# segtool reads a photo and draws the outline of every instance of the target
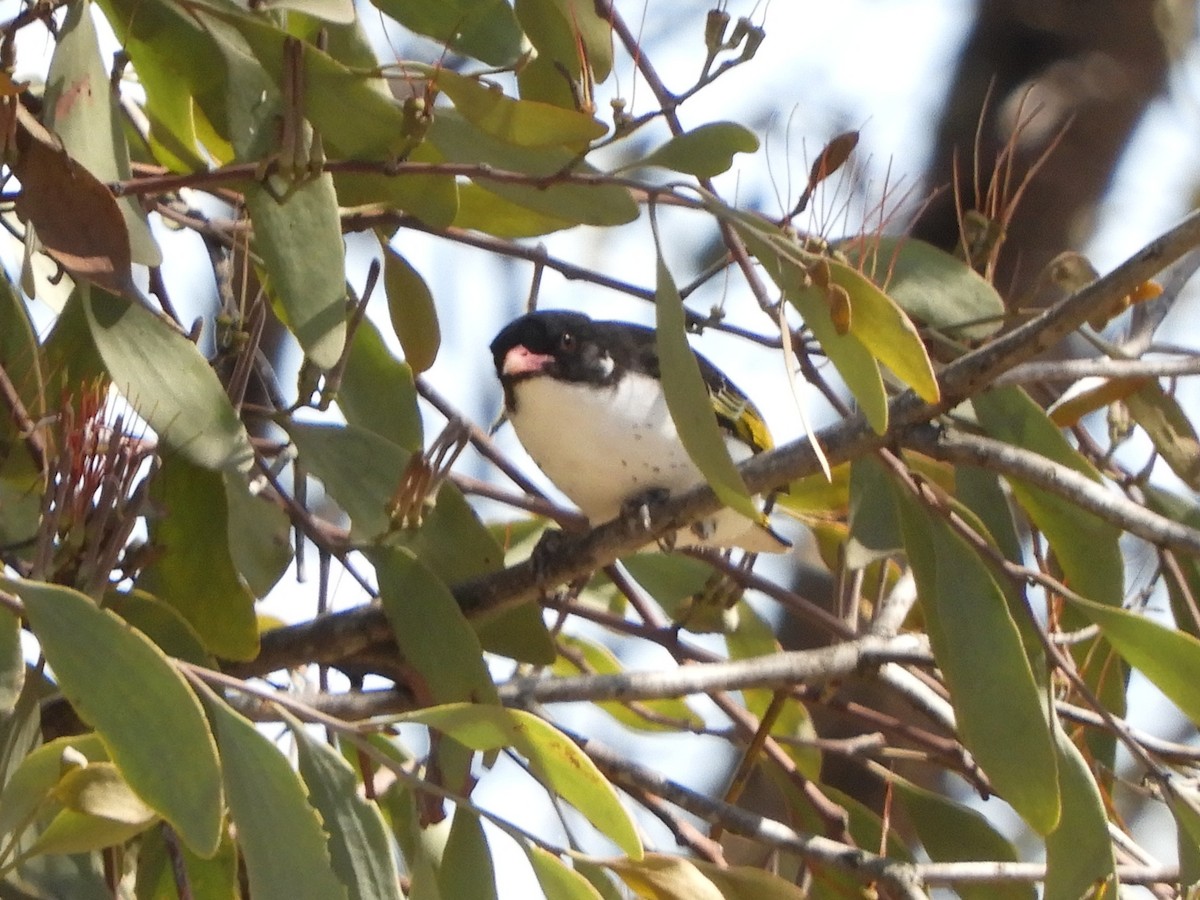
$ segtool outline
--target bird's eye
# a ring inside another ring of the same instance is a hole
[[[571,332],[564,332],[559,339],[559,346],[561,351],[573,351],[576,346],[576,338]]]

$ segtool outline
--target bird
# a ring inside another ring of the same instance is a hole
[[[505,413],[524,449],[555,486],[579,508],[593,526],[634,509],[647,509],[647,502],[703,484],[706,479],[684,448],[666,404],[654,329],[622,321],[600,321],[578,312],[550,309],[523,314],[502,328],[490,345],[496,373],[503,388]],[[773,446],[759,409],[717,367],[696,352],[697,362],[731,458],[736,464]],[[666,542],[675,547],[737,547],[749,552],[785,552],[792,545],[764,522],[754,522],[726,508],[679,531]]]

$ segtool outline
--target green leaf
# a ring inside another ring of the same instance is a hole
[[[227,529],[229,541],[229,552],[234,566],[254,596],[261,599],[277,584],[293,558],[290,529],[291,524],[286,512],[262,494],[252,494],[246,478],[239,473],[225,472],[223,478],[227,511]]]
[[[0,835],[7,835],[20,827],[27,826],[40,805],[51,799],[51,792],[62,776],[64,767],[64,752],[69,749],[75,757],[81,756],[90,763],[108,762],[108,754],[99,736],[93,733],[60,737],[33,749],[23,758],[7,780],[0,795]]]
[[[613,788],[591,761],[576,745],[551,725],[528,713],[490,705],[476,705],[457,703],[396,716],[396,721],[422,724],[435,729],[477,751],[488,751],[511,747],[526,758],[534,776],[549,789],[574,806],[591,823],[631,857],[641,857],[642,848],[631,819],[621,805]]]
[[[83,719],[100,733],[112,760],[135,792],[175,828],[184,842],[201,855],[211,855],[219,844],[222,813],[222,793],[216,749],[198,700],[159,649],[113,614],[98,608],[84,595],[61,586],[4,580],[4,585],[23,599],[29,622],[65,696]]]
[[[1200,637],[1200,613],[1195,608],[1196,598],[1200,596],[1200,562],[1188,555],[1176,554],[1176,561],[1183,577],[1183,585],[1174,578],[1165,578],[1172,612],[1176,626],[1181,630],[1196,637]],[[1147,507],[1182,524],[1195,528],[1200,527],[1200,505],[1190,499],[1166,491],[1147,483],[1142,487]]]
[[[913,570],[934,653],[949,688],[961,738],[1004,799],[1039,833],[1048,834],[1058,823],[1060,812],[1055,746],[1043,707],[1043,700],[1004,595],[975,551],[942,520],[926,513],[906,492],[895,490],[907,553]]]
[[[686,337],[686,320],[681,297],[663,257],[657,230],[655,236],[658,249],[656,297],[656,347],[667,406],[680,438],[689,455],[723,504],[747,517],[752,522],[761,522],[765,519],[754,503],[730,455],[714,413],[710,397],[702,377],[698,361]]]
[[[408,452],[385,438],[359,427],[310,424],[291,421],[285,426],[298,451],[300,465],[320,480],[329,494],[350,518],[352,538],[361,541],[376,538],[391,528],[387,507],[398,485],[409,456]]]
[[[851,465],[849,506],[848,511],[849,537],[845,546],[845,564],[852,569],[862,569],[871,564],[899,552],[903,547],[903,538],[891,492],[891,481],[887,471],[877,457],[867,454],[853,461]]]
[[[901,802],[931,860],[937,862],[975,861],[1016,862],[1018,858],[1015,847],[998,832],[981,813],[894,775],[889,781],[892,791]],[[1034,900],[1036,893],[1031,885],[1013,884],[968,885],[963,884],[955,887],[962,900]]]
[[[638,218],[639,208],[627,188],[610,184],[573,184],[554,180],[559,173],[570,171],[585,175],[596,174],[597,170],[585,163],[577,162],[576,153],[563,147],[521,148],[506,143],[476,127],[454,110],[441,111],[429,128],[428,139],[448,162],[483,165],[530,175],[532,184],[505,183],[480,177],[478,182],[484,189],[514,204],[543,215],[577,224],[608,226],[626,224]],[[535,183],[543,178],[548,183]]]
[[[680,554],[665,554],[657,552],[645,552],[623,557],[621,563],[638,583],[654,598],[673,621],[680,621],[684,610],[683,604],[702,590],[713,576],[713,568],[702,560]]]
[[[1068,586],[1085,597],[1115,606],[1122,604],[1125,581],[1119,528],[1065,499],[1012,478],[1007,478],[1016,502],[1048,540]],[[993,437],[1041,455],[1100,482],[1100,476],[1093,466],[1070,445],[1060,430],[1023,390],[1014,387],[989,390],[971,399],[980,425]],[[1107,708],[1117,715],[1124,715],[1127,668],[1113,657],[1111,648],[1098,639],[1075,644],[1070,650],[1085,680]],[[1112,763],[1116,740],[1105,732],[1091,732],[1088,737],[1091,750],[1100,759]],[[1066,608],[1063,625],[1070,630],[1083,625],[1072,607]]]
[[[218,668],[216,658],[205,647],[197,632],[177,609],[142,590],[135,589],[129,592],[110,590],[103,597],[103,606],[116,614],[149,638],[168,656],[210,668]]]
[[[1165,799],[1176,821],[1178,854],[1182,886],[1187,888],[1200,882],[1200,797],[1192,786],[1181,782],[1177,779],[1166,782]]]
[[[624,167],[657,166],[702,178],[710,178],[729,170],[737,153],[752,153],[758,151],[759,143],[755,135],[743,126],[730,122],[715,122],[706,124],[683,134],[676,136],[641,160]]]
[[[196,464],[207,469],[248,468],[254,456],[247,435],[215,373],[193,343],[138,304],[83,286],[80,292],[92,340],[115,386],[166,445]]]
[[[1057,496],[1010,478],[1009,482],[1017,501],[1050,542],[1071,588],[1091,599],[1117,606],[1122,602],[1124,589],[1123,562],[1119,547],[1120,530],[1115,526]],[[994,438],[1038,454],[1100,482],[1099,473],[1068,442],[1061,431],[1019,387],[990,390],[973,398],[972,403],[981,426]]]
[[[478,639],[446,585],[408,549],[389,547],[376,547],[365,551],[375,568],[383,608],[390,622],[402,655],[415,676],[411,686],[423,705],[432,705],[460,701],[499,703],[495,687],[483,658]]]
[[[394,357],[385,344],[378,328],[367,318],[363,318],[356,329],[337,394],[337,402],[349,424],[373,432],[405,450],[416,451],[424,445],[423,428],[412,368]]]
[[[503,66],[513,63],[521,54],[521,30],[511,7],[502,0],[371,0],[376,7],[414,32],[425,35],[455,51],[468,55],[494,66]]]
[[[14,710],[25,683],[25,664],[20,638],[21,628],[19,619],[5,608],[0,614],[0,717],[9,716]]]
[[[482,618],[473,618],[471,622],[485,651],[538,666],[548,666],[554,662],[556,654],[555,647],[544,620],[541,607],[535,602],[521,604],[498,615],[490,614]]]
[[[204,697],[220,748],[230,813],[244,860],[251,896],[268,898],[317,897],[333,900],[346,897],[346,891],[333,872],[325,833],[318,815],[309,804],[304,783],[282,754],[251,722],[231,709],[228,705],[205,688]]]
[[[546,61],[549,67],[558,73],[561,82],[564,69],[576,82],[582,81],[580,70],[580,50],[577,42],[582,43],[592,75],[597,83],[603,82],[611,72],[613,61],[611,26],[607,20],[598,14],[594,4],[583,0],[515,0],[515,11],[528,39],[538,51],[536,62]]]
[[[818,256],[804,252],[779,229],[763,220],[722,209],[717,211],[728,218],[750,251],[759,261],[783,294],[785,299],[797,309],[854,397],[871,427],[879,434],[886,432],[888,415],[887,396],[876,358],[853,332],[840,333],[832,320],[829,305],[821,291],[813,286],[808,270],[818,261]]]
[[[285,199],[281,200],[265,187],[256,183],[246,189],[244,197],[254,228],[254,249],[261,257],[269,277],[269,291],[282,304],[289,327],[308,357],[322,370],[332,369],[341,357],[346,341],[345,259],[337,201],[331,175],[326,174],[292,185]]]
[[[439,89],[449,97],[463,118],[484,132],[506,143],[523,148],[555,147],[589,142],[604,135],[608,129],[605,125],[589,115],[549,104],[530,100],[517,100],[506,95],[499,89],[486,86],[477,80],[443,68],[435,75]]]
[[[468,183],[458,185],[453,176],[428,173],[395,175],[360,173],[335,173],[334,180],[339,203],[347,207],[373,205],[395,209],[413,217],[434,229],[442,229],[456,222],[460,204],[460,188],[471,187]],[[441,156],[429,144],[420,144],[407,156],[410,162],[441,162]]]
[[[1067,596],[1065,600],[1076,610],[1099,627],[1104,635],[1126,661],[1146,677],[1192,721],[1200,724],[1200,696],[1195,689],[1200,673],[1200,640],[1189,634],[1166,627],[1134,612]]]
[[[223,475],[194,465],[182,455],[168,454],[151,485],[151,497],[164,514],[150,518],[149,539],[157,552],[138,580],[139,586],[171,605],[193,627],[210,653],[232,659],[251,659],[257,654],[259,643],[253,595],[241,581],[233,562]]]
[[[469,182],[461,185],[459,191],[459,207],[453,224],[460,228],[479,231],[501,238],[535,237],[574,227],[577,223],[573,217],[566,217],[535,211],[498,195],[478,184]]]
[[[312,802],[320,815],[328,836],[333,869],[347,889],[348,900],[401,900],[398,874],[388,832],[377,805],[358,795],[358,777],[345,759],[329,744],[316,738],[305,725],[285,714],[285,719],[296,741],[300,774],[308,788]]]
[[[427,512],[419,528],[398,530],[389,537],[394,545],[406,548],[432,570],[445,584],[452,585],[499,570],[503,565],[504,551],[490,531],[483,525],[458,486],[447,480],[438,490],[431,510]]]
[[[995,287],[961,260],[923,241],[907,237],[872,236],[866,239],[855,239],[837,245],[837,250],[845,255],[852,265],[885,290],[906,313],[958,340],[981,340],[993,333],[1003,324],[1006,308]]]
[[[1095,883],[1115,878],[1112,843],[1108,831],[1105,804],[1094,778],[1083,755],[1060,728],[1056,728],[1059,779],[1062,802],[1062,815],[1057,828],[1046,837],[1047,870],[1043,900],[1075,900],[1087,894]]]
[[[121,114],[109,84],[109,74],[102,61],[89,1],[83,0],[70,5],[60,30],[47,76],[44,104],[45,123],[61,140],[66,151],[102,182],[112,182],[129,178],[131,173],[128,148],[121,127]],[[128,231],[133,262],[156,267],[162,262],[162,255],[150,231],[147,215],[137,197],[123,197],[116,201]]]
[[[431,292],[421,275],[407,260],[384,241],[382,245],[384,266],[384,284],[392,326],[404,352],[406,361],[415,373],[422,373],[433,365],[440,347],[441,336],[436,309]]]
[[[455,810],[449,836],[443,851],[441,864],[438,868],[437,880],[441,897],[457,900],[496,900],[497,896],[495,874],[490,851],[479,818],[469,810],[460,807]]]
[[[1125,397],[1124,402],[1130,413],[1154,444],[1155,448],[1175,474],[1193,490],[1200,489],[1200,440],[1191,422],[1177,400],[1164,392],[1157,380],[1149,380],[1137,391]]]
[[[568,866],[557,856],[533,844],[523,843],[522,847],[525,851],[543,893],[548,900],[605,900],[602,896],[583,875]]]
[[[828,263],[832,282],[844,288],[849,296],[852,313],[850,333],[861,341],[874,358],[886,365],[902,382],[910,387],[923,399],[934,404],[940,399],[940,392],[930,359],[918,331],[898,304],[854,268],[831,259]]]
[[[237,877],[238,860],[236,846],[227,834],[223,835],[221,844],[216,854],[207,859],[196,856],[184,845],[168,853],[162,829],[155,829],[143,834],[138,848],[136,878],[136,900],[178,900],[176,863],[182,864],[194,900],[232,900],[238,896]]]

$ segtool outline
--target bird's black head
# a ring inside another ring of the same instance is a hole
[[[583,314],[559,310],[548,310],[527,314],[508,324],[492,342],[491,349],[497,375],[507,388],[523,379],[543,375],[566,381],[604,385],[613,383],[619,376],[619,364],[628,357],[628,337],[613,323],[595,321]]]

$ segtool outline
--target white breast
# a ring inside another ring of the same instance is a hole
[[[624,502],[657,487],[676,493],[701,483],[704,479],[681,445],[659,384],[646,376],[627,374],[616,386],[605,388],[562,382],[546,377],[527,379],[516,384],[516,411],[510,417],[522,445],[547,476],[578,506],[594,525],[617,516]],[[736,462],[750,455],[749,448],[731,438],[726,441]]]

